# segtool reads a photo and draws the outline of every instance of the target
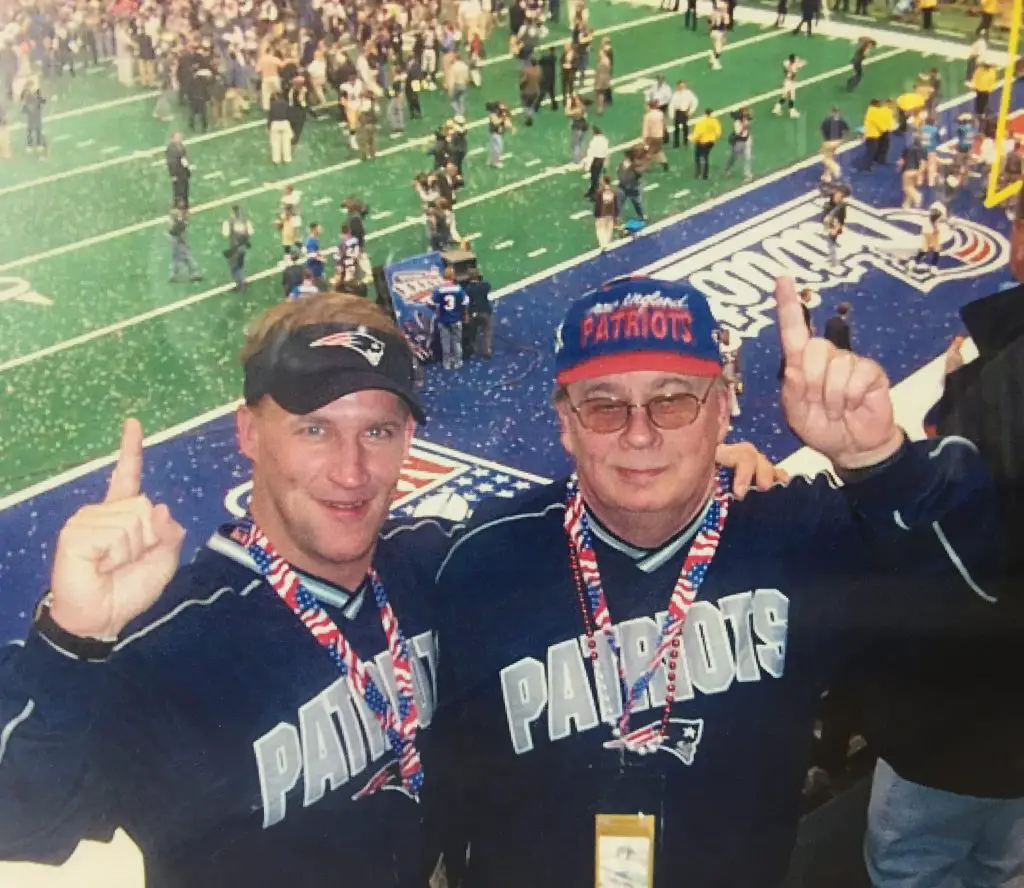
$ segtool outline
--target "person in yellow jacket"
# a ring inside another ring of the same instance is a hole
[[[722,134],[721,124],[713,115],[713,111],[710,107],[705,110],[704,116],[695,122],[691,139],[694,144],[695,174],[696,178],[708,179],[709,171],[709,159],[711,151]]]
[[[990,30],[995,16],[998,11],[999,0],[981,0],[980,13],[980,22],[975,34],[976,37],[984,37],[987,41],[990,36]]]
[[[994,66],[983,62],[977,68],[974,74],[971,85],[976,94],[974,112],[979,121],[987,113],[990,97],[997,84],[997,72]]]
[[[886,109],[878,99],[871,99],[867,108],[863,122],[864,152],[858,170],[869,171],[876,160],[882,135],[888,132]]]
[[[936,9],[938,0],[919,0],[919,5],[922,15],[922,29],[926,31],[930,31],[934,29],[933,18],[934,9]]]
[[[925,107],[925,97],[919,92],[915,90],[900,95],[895,101],[898,117],[898,132],[902,134],[906,132],[907,124]]]

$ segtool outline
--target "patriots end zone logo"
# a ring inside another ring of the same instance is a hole
[[[343,331],[320,338],[310,344],[310,348],[325,347],[343,347],[356,352],[366,359],[372,366],[377,367],[384,355],[385,345],[383,341],[365,330]]]
[[[610,740],[602,744],[606,750],[623,750],[641,755],[665,752],[673,756],[687,766],[691,766],[703,734],[704,719],[670,718],[665,734],[661,734],[661,720],[656,720],[621,737]]]
[[[940,261],[936,270],[916,268],[910,261],[922,246],[922,232],[928,219],[928,211],[873,207],[854,199],[848,200],[847,222],[838,244],[838,265],[830,264],[828,239],[822,223],[823,201],[815,190],[722,231],[639,271],[660,279],[688,283],[706,295],[718,321],[744,337],[754,337],[775,321],[774,278],[790,274],[799,287],[807,286],[817,291],[859,282],[869,273],[884,273],[925,295],[946,281],[978,277],[1006,266],[1010,252],[1008,240],[1001,234],[976,222],[956,218],[940,223]]]

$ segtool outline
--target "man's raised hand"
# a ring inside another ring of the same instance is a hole
[[[856,469],[881,462],[898,450],[904,439],[903,431],[895,424],[889,381],[882,367],[874,361],[837,348],[824,338],[812,337],[807,327],[793,281],[790,277],[779,277],[776,282],[778,321],[786,367],[781,399],[786,418],[794,433],[807,445],[825,455],[840,469]]]
[[[51,581],[52,617],[64,630],[79,636],[113,640],[132,619],[152,606],[177,569],[185,531],[173,518],[165,504],[154,505],[141,491],[143,453],[141,425],[135,419],[128,419],[124,426],[118,459],[103,503],[84,506],[69,519],[60,532],[55,551]]]

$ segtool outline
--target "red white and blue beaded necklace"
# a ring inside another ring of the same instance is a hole
[[[368,577],[379,613],[393,667],[397,709],[378,685],[334,621],[304,584],[289,563],[285,561],[255,522],[250,519],[239,527],[238,539],[245,547],[269,585],[288,606],[317,642],[323,646],[348,684],[350,691],[364,701],[380,725],[398,761],[403,787],[416,800],[424,782],[422,765],[415,743],[418,726],[418,710],[413,692],[411,660],[408,643],[401,630],[378,573],[371,566]]]
[[[727,518],[730,500],[728,476],[719,470],[712,499],[685,559],[669,600],[668,612],[650,663],[637,680],[630,686],[626,677],[624,661],[615,633],[600,576],[590,523],[576,474],[572,475],[567,486],[564,525],[569,544],[570,562],[587,639],[588,651],[606,714],[613,711],[612,701],[605,687],[598,661],[598,631],[605,638],[616,664],[623,703],[622,712],[613,733],[631,751],[643,753],[655,750],[665,737],[675,696],[682,633],[687,615],[716,553]],[[666,669],[666,697],[659,730],[631,739],[629,725],[632,711],[648,688],[657,670],[663,663]]]

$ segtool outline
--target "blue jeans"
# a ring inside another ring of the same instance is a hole
[[[449,325],[439,324],[440,341],[442,350],[442,368],[447,369],[460,369],[463,363],[462,342],[462,322],[457,322]]]
[[[466,88],[454,88],[450,97],[450,102],[453,115],[460,116],[465,116]]]
[[[875,888],[1021,888],[1024,884],[1024,799],[993,799],[964,796],[916,784],[902,778],[881,758],[875,770],[868,813],[868,827],[864,845],[865,863]]]

